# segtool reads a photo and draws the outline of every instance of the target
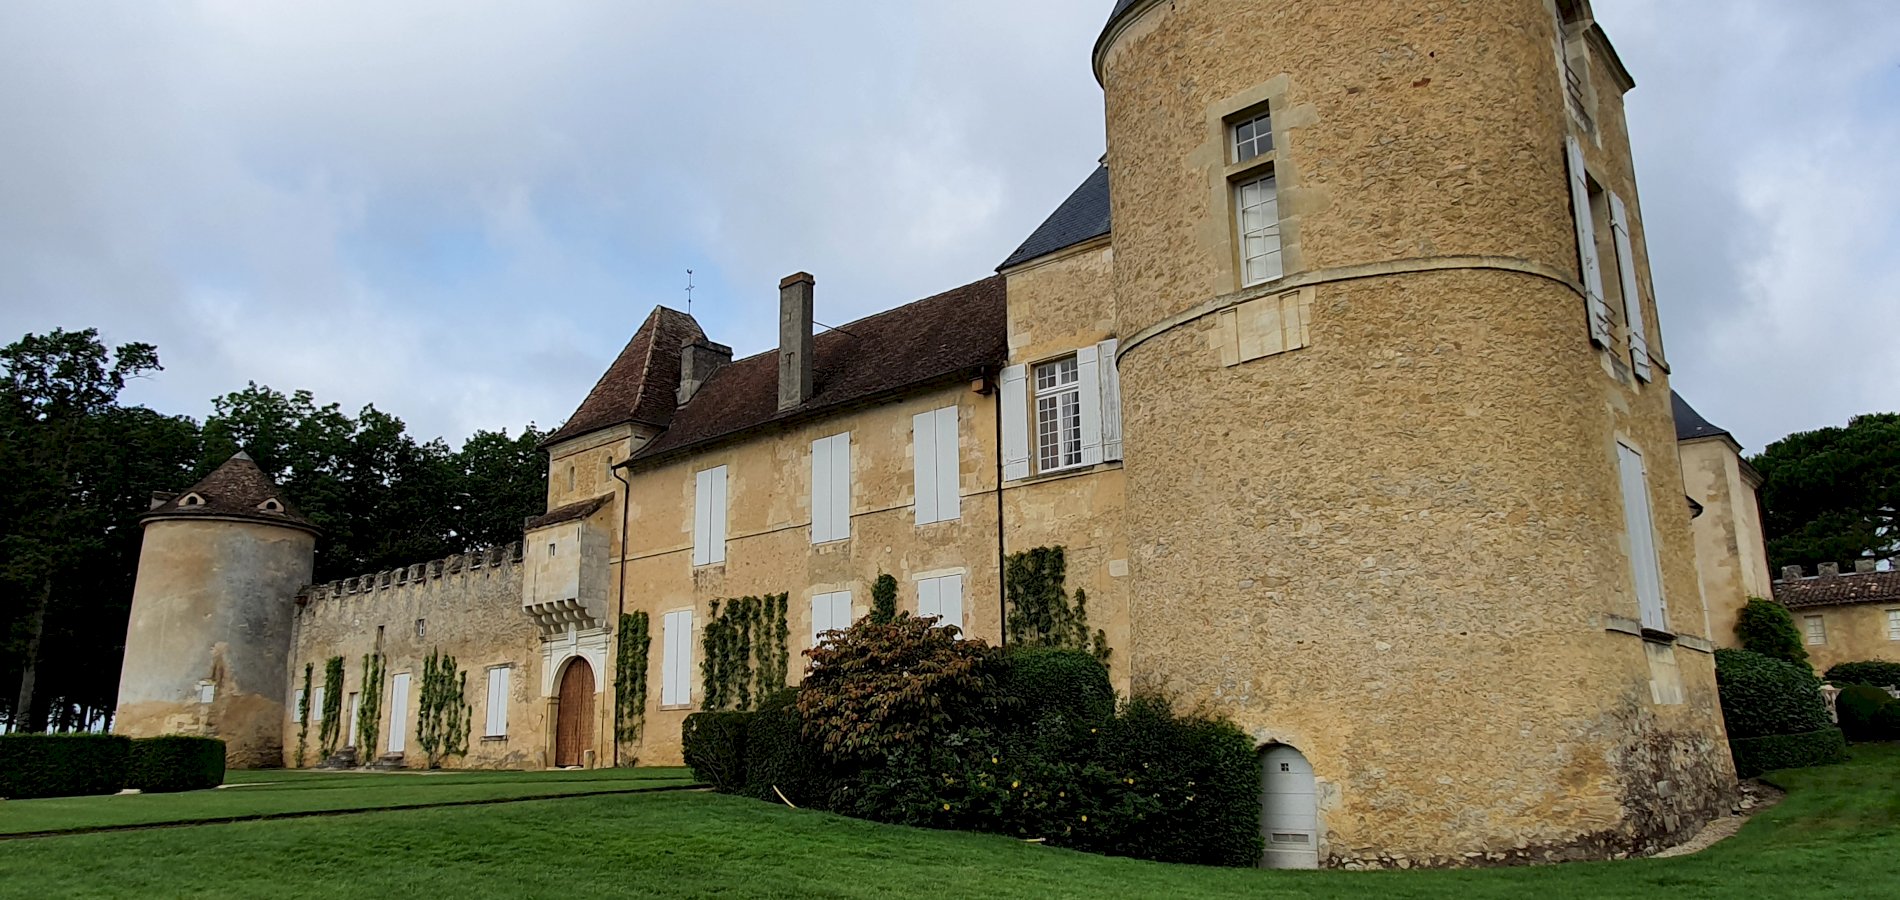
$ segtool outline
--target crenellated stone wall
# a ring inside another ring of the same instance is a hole
[[[533,620],[522,611],[522,547],[517,543],[306,587],[298,596],[289,666],[284,741],[285,765],[317,765],[318,711],[313,708],[304,760],[298,761],[295,693],[302,688],[304,665],[313,665],[312,689],[322,687],[325,661],[336,655],[344,658],[342,745],[352,745],[351,696],[362,693],[363,659],[380,651],[386,658],[376,747],[358,748],[357,761],[369,762],[390,752],[392,687],[397,675],[409,674],[403,764],[409,768],[427,765],[415,736],[424,660],[435,650],[452,656],[467,675],[465,694],[471,718],[468,754],[440,761],[444,767],[493,768],[539,768],[545,766],[548,704],[541,689],[541,640]],[[489,705],[488,668],[509,666],[505,735],[485,736]]]

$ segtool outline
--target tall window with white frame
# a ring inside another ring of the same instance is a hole
[[[1900,641],[1900,608],[1886,609],[1887,634],[1889,641]]]
[[[1035,370],[1035,387],[1037,451],[1037,467],[1039,471],[1048,472],[1080,465],[1083,461],[1080,384],[1078,360],[1072,356],[1036,365]]]
[[[1824,645],[1826,641],[1826,634],[1824,617],[1820,615],[1809,615],[1804,617],[1806,643],[1810,645]]]
[[[1269,155],[1273,149],[1270,113],[1262,110],[1231,120],[1228,126],[1230,162],[1237,166],[1263,160],[1261,165],[1244,169],[1235,175],[1232,186],[1243,288],[1281,278],[1283,272],[1282,250],[1277,197],[1277,184]]]

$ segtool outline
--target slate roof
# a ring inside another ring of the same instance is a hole
[[[1900,571],[1887,571],[1806,577],[1796,580],[1776,580],[1773,585],[1775,600],[1788,608],[1796,609],[1820,606],[1874,602],[1900,602]]]
[[[1110,233],[1109,175],[1105,165],[1098,165],[1097,169],[1025,240],[1021,246],[998,266],[999,271]]]
[[[281,525],[316,533],[321,531],[298,511],[275,482],[265,474],[248,454],[240,451],[203,479],[186,490],[158,504],[142,517],[142,521],[200,518],[233,519]],[[261,504],[274,499],[283,507],[276,511],[260,508]],[[193,497],[203,500],[201,504],[185,505]]]
[[[612,493],[563,505],[538,516],[526,519],[523,528],[524,532],[589,517],[609,503],[613,498]]]
[[[1719,436],[1733,437],[1730,432],[1711,423],[1702,416],[1677,393],[1672,390],[1672,407],[1678,441]]]
[[[813,397],[799,407],[778,411],[778,353],[777,348],[721,366],[673,416],[669,429],[634,455],[631,462],[636,466],[771,424],[792,421],[897,394],[911,388],[979,375],[1002,365],[1007,356],[1005,280],[995,276],[852,322],[814,336]]]
[[[656,307],[568,420],[541,442],[542,447],[607,427],[632,422],[663,428],[670,424],[676,406],[680,371],[680,347],[689,340],[705,340],[704,332],[690,315],[662,306]]]

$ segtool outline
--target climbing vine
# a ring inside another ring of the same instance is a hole
[[[428,768],[437,768],[442,757],[466,755],[473,709],[465,698],[467,672],[458,668],[455,658],[434,650],[425,661],[419,703],[417,730],[417,743],[425,752]]]
[[[362,664],[362,680],[356,720],[359,754],[359,762],[367,761],[371,754],[366,752],[377,745],[379,734],[380,707],[383,691],[383,680],[386,668],[386,658],[380,653],[364,654]]]
[[[313,672],[314,664],[306,663],[302,681],[302,688],[298,695],[296,714],[298,726],[298,738],[294,767],[301,768],[305,765]]]
[[[1065,588],[1066,561],[1063,547],[1057,546],[1035,548],[1008,555],[1005,573],[1005,586],[1008,609],[1006,627],[1010,644],[1034,647],[1055,647],[1084,650],[1106,663],[1110,653],[1104,630],[1089,631],[1086,592],[1078,588],[1071,599]]]
[[[876,624],[889,624],[895,620],[897,608],[897,583],[895,578],[887,573],[881,573],[874,582],[871,594],[872,600],[871,621]]]
[[[647,674],[651,639],[649,614],[643,611],[620,615],[615,680],[616,700],[615,719],[616,739],[623,744],[640,740],[647,700]]]
[[[342,656],[333,656],[326,660],[324,672],[324,701],[318,741],[320,756],[326,760],[337,751],[344,724],[342,712],[343,695],[344,661]]]
[[[749,710],[755,697],[761,698],[784,687],[789,663],[788,594],[782,593],[729,599],[711,602],[710,617],[702,635],[702,710],[710,711],[730,709]]]

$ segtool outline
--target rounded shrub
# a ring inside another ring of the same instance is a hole
[[[1805,667],[1749,651],[1724,648],[1716,651],[1716,667],[1720,702],[1730,739],[1806,733],[1833,726],[1819,691],[1820,681]]]
[[[125,736],[98,734],[0,734],[0,798],[16,799],[107,794],[116,793],[125,787],[131,740]]]
[[[777,803],[783,799],[804,808],[830,809],[835,780],[822,753],[802,735],[803,724],[797,708],[797,689],[788,688],[764,697],[747,725],[744,795]]]
[[[1900,707],[1900,700],[1896,700],[1881,688],[1865,684],[1847,684],[1836,698],[1836,710],[1840,727],[1848,740],[1858,742],[1890,740],[1900,737],[1888,730],[1894,715],[1886,711],[1891,707]]]
[[[1080,725],[1096,725],[1111,718],[1115,712],[1115,695],[1107,668],[1090,653],[1084,650],[1030,647],[1008,651],[998,674],[997,695],[1003,700],[1005,716],[1025,722],[1036,722],[1058,714],[1068,722]]]
[[[1900,663],[1884,661],[1856,661],[1838,664],[1827,670],[1825,677],[1827,681],[1840,685],[1853,684],[1872,685],[1878,687],[1900,687]]]
[[[1256,865],[1262,851],[1259,796],[1260,760],[1252,739],[1230,720],[1202,715],[1176,715],[1165,698],[1139,694],[1129,700],[1106,730],[1102,748],[1103,763],[1123,777],[1130,793],[1154,802],[1156,807],[1107,834],[1106,852],[1159,861],[1242,867]]]
[[[223,783],[226,771],[226,744],[221,739],[199,736],[171,735],[133,740],[129,751],[126,786],[148,793],[173,792],[214,788]]]
[[[731,711],[693,713],[685,718],[682,734],[682,748],[685,763],[691,768],[696,778],[723,793],[736,793],[743,789],[746,779],[745,764],[746,760],[745,745],[747,726],[754,713]]]
[[[1805,767],[1843,761],[1846,757],[1846,744],[1841,729],[1832,727],[1802,734],[1778,735],[1744,739],[1731,739],[1730,745],[1738,776],[1744,778],[1753,777],[1769,770]]]
[[[1736,636],[1745,650],[1804,666],[1808,665],[1808,655],[1801,636],[1788,609],[1780,604],[1760,597],[1751,597],[1738,613],[1735,629]]]

